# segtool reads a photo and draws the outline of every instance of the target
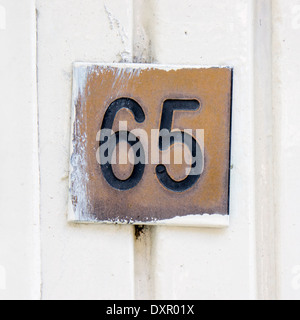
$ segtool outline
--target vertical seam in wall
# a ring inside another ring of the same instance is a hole
[[[36,124],[37,126],[38,160],[38,215],[39,237],[39,259],[40,275],[39,295],[39,299],[42,300],[43,292],[42,269],[42,257],[41,234],[41,186],[40,163],[40,138],[39,115],[39,71],[39,52],[38,48],[39,34],[39,26],[38,22],[39,18],[39,12],[37,7],[37,3],[35,3],[35,8],[36,30],[36,48],[35,52],[36,58],[36,95],[37,111],[36,109],[37,117],[36,121],[37,120]]]
[[[153,233],[156,227],[154,226],[135,226],[134,253],[134,283],[135,299],[140,300],[148,299],[146,300],[154,299],[154,283],[153,274],[154,276],[153,267]],[[154,60],[152,54],[152,41],[146,14],[150,15],[153,10],[152,4],[152,0],[132,0],[133,23],[132,30],[132,61],[135,63],[153,63]]]
[[[276,116],[274,106],[274,85],[273,81],[274,77],[274,70],[273,59],[274,55],[273,42],[273,11],[273,7],[274,3],[273,0],[270,0],[270,19],[271,29],[270,33],[271,51],[271,95],[272,119],[272,158],[273,162],[272,173],[272,188],[273,202],[272,200],[273,208],[272,206],[273,212],[273,224],[274,222],[273,229],[273,247],[274,255],[272,263],[274,264],[274,275],[273,273],[274,281],[274,294],[270,297],[279,300],[278,279],[278,262],[277,264],[278,254],[277,231],[277,216],[276,193],[276,165],[277,167],[276,152],[277,147],[276,140],[276,127],[275,122]]]
[[[278,279],[277,248],[277,226],[276,199],[275,195],[276,183],[276,179],[275,175],[276,171],[276,134],[274,102],[274,92],[273,79],[274,75],[273,64],[273,53],[274,55],[273,46],[273,0],[270,0],[270,20],[271,28],[270,32],[271,52],[271,94],[272,122],[272,166],[272,192],[273,200],[272,198],[273,220],[273,259],[272,263],[274,264],[274,271],[273,275],[274,279],[274,289],[273,287],[274,292],[271,296],[271,298],[278,300],[279,296],[278,287]]]
[[[275,59],[276,45],[278,40],[277,37],[277,33],[275,29],[276,18],[275,18],[277,6],[277,1],[273,0],[272,3],[272,68],[272,84],[273,92],[272,96],[273,114],[273,132],[274,136],[273,143],[273,150],[274,166],[273,170],[274,188],[274,201],[275,223],[275,233],[276,237],[275,248],[276,262],[275,260],[276,270],[276,298],[280,299],[281,295],[280,274],[280,263],[279,259],[280,255],[279,248],[279,242],[280,234],[279,227],[280,219],[277,199],[279,199],[279,181],[278,172],[280,167],[280,163],[278,154],[278,149],[280,149],[280,127],[278,122],[280,118],[281,114],[281,109],[279,105],[280,102],[278,94],[278,90],[275,90],[278,84],[277,81],[278,71]]]
[[[258,295],[259,299],[266,300],[277,299],[276,286],[276,272],[275,215],[274,190],[274,133],[272,97],[272,0],[257,0],[254,9],[254,79],[254,128],[255,150],[255,195],[256,225],[257,273]]]
[[[254,26],[256,22],[256,1],[249,1],[249,15],[252,17],[249,20],[248,30],[249,44],[248,43],[249,49],[248,58],[250,62],[249,67],[250,72],[249,75],[249,83],[252,109],[251,114],[252,133],[251,156],[251,160],[252,170],[250,170],[251,174],[252,174],[251,179],[252,179],[251,183],[250,192],[251,197],[249,200],[249,204],[251,207],[249,214],[249,251],[249,299],[256,300],[258,296],[258,273],[257,262],[258,258],[257,251],[257,232],[256,228],[257,220],[255,206],[256,206],[255,189],[256,191],[255,179],[255,138],[255,96],[254,83],[255,49],[255,34],[256,30]]]

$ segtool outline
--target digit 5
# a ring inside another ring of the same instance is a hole
[[[166,188],[175,192],[183,192],[193,187],[199,179],[203,169],[203,153],[196,139],[192,136],[183,131],[176,131],[172,130],[172,126],[174,115],[174,111],[197,111],[200,107],[200,103],[196,100],[165,100],[163,107],[160,130],[159,141],[159,149],[162,151],[169,149],[175,143],[183,143],[188,147],[192,155],[193,161],[190,173],[183,181],[177,181],[173,180],[168,173],[165,165],[161,164],[156,167],[156,174],[161,184]]]

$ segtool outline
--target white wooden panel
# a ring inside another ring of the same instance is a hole
[[[258,299],[275,299],[277,295],[276,288],[276,237],[275,233],[276,225],[276,217],[274,199],[274,131],[272,96],[272,0],[255,0],[253,25],[254,33],[253,37],[254,51],[254,66],[253,70],[254,74],[254,115],[255,157],[255,197],[257,260],[257,269]]]
[[[300,249],[299,245],[300,241],[300,204],[299,200],[300,188],[300,136],[299,132],[300,114],[300,39],[300,0],[275,0],[273,3],[273,24],[274,36],[273,40],[274,50],[274,64],[273,68],[274,80],[274,105],[276,112],[276,149],[277,153],[276,186],[276,201],[278,224],[277,232],[278,250],[278,255],[279,297],[282,299],[300,299]]]
[[[233,119],[231,191],[230,227],[225,230],[170,228],[159,227],[155,232],[154,242],[155,250],[154,258],[155,264],[155,290],[156,298],[167,299],[218,299],[243,298],[250,299],[256,297],[255,220],[254,195],[253,93],[253,39],[252,35],[253,19],[253,1],[247,0],[189,0],[185,1],[173,0],[153,0],[152,41],[152,51],[157,62],[162,63],[218,65],[230,65],[234,67]]]
[[[134,279],[147,278],[150,272],[152,276],[146,296],[169,299],[226,298],[257,298],[256,254],[255,245],[262,247],[261,238],[256,238],[255,224],[266,219],[255,221],[255,166],[260,163],[254,152],[259,134],[254,132],[257,106],[252,99],[258,94],[253,91],[255,63],[254,49],[255,39],[263,40],[253,33],[254,1],[248,0],[148,0],[144,8],[135,0],[135,11],[130,0],[37,0],[38,16],[38,81],[41,188],[41,218],[42,288],[40,293],[39,202],[38,185],[36,80],[35,75],[35,0],[0,0],[0,83],[1,91],[0,144],[2,152],[0,194],[0,299],[39,298],[41,293],[43,298],[98,299],[138,298],[143,296],[143,286],[134,296]],[[138,256],[140,249],[136,246],[135,267],[133,227],[127,226],[74,225],[67,222],[72,61],[117,62],[121,61],[131,62],[133,56],[136,61],[176,64],[232,65],[235,69],[234,83],[232,160],[230,228],[223,230],[153,227],[146,249],[151,253]],[[277,277],[279,298],[300,299],[300,251],[297,245],[300,241],[299,191],[299,106],[300,4],[299,0],[273,0],[273,102],[275,113],[275,193],[277,216]],[[268,274],[268,258],[264,257],[264,270],[258,271]],[[144,262],[148,264],[150,271],[140,276]],[[273,255],[270,251],[259,250],[258,254]],[[270,269],[270,282],[274,272]]]
[[[37,4],[38,12],[38,78],[40,123],[41,211],[43,299],[121,299],[132,299],[134,294],[133,275],[133,226],[116,226],[72,225],[67,222],[68,186],[71,96],[72,62],[79,61],[111,62],[130,59],[132,46],[131,35],[132,8],[129,0],[106,1],[100,0],[38,0]]]
[[[0,285],[0,299],[35,299],[40,297],[40,274],[38,208],[39,203],[38,186],[37,117],[35,69],[35,9],[33,0],[0,0],[0,85],[1,97],[0,136],[1,159],[0,174]]]

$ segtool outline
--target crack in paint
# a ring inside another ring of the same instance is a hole
[[[130,62],[131,60],[131,51],[128,44],[129,43],[129,39],[128,34],[125,29],[121,24],[121,23],[113,14],[104,3],[104,8],[108,18],[111,30],[116,30],[117,34],[120,38],[122,43],[123,44],[128,47],[123,50],[123,51],[119,53],[120,59],[121,57],[121,62]]]

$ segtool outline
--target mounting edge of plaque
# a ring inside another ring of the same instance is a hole
[[[120,220],[102,221],[98,220],[93,217],[85,216],[87,217],[82,216],[78,220],[78,215],[74,212],[73,205],[71,199],[69,199],[68,220],[69,223],[78,224],[87,224],[110,225],[135,225],[156,226],[179,227],[187,227],[216,228],[221,229],[228,228],[230,224],[230,215],[213,214],[195,215],[184,216],[180,217],[180,216],[165,220],[156,220],[145,222],[134,221],[128,220]]]

